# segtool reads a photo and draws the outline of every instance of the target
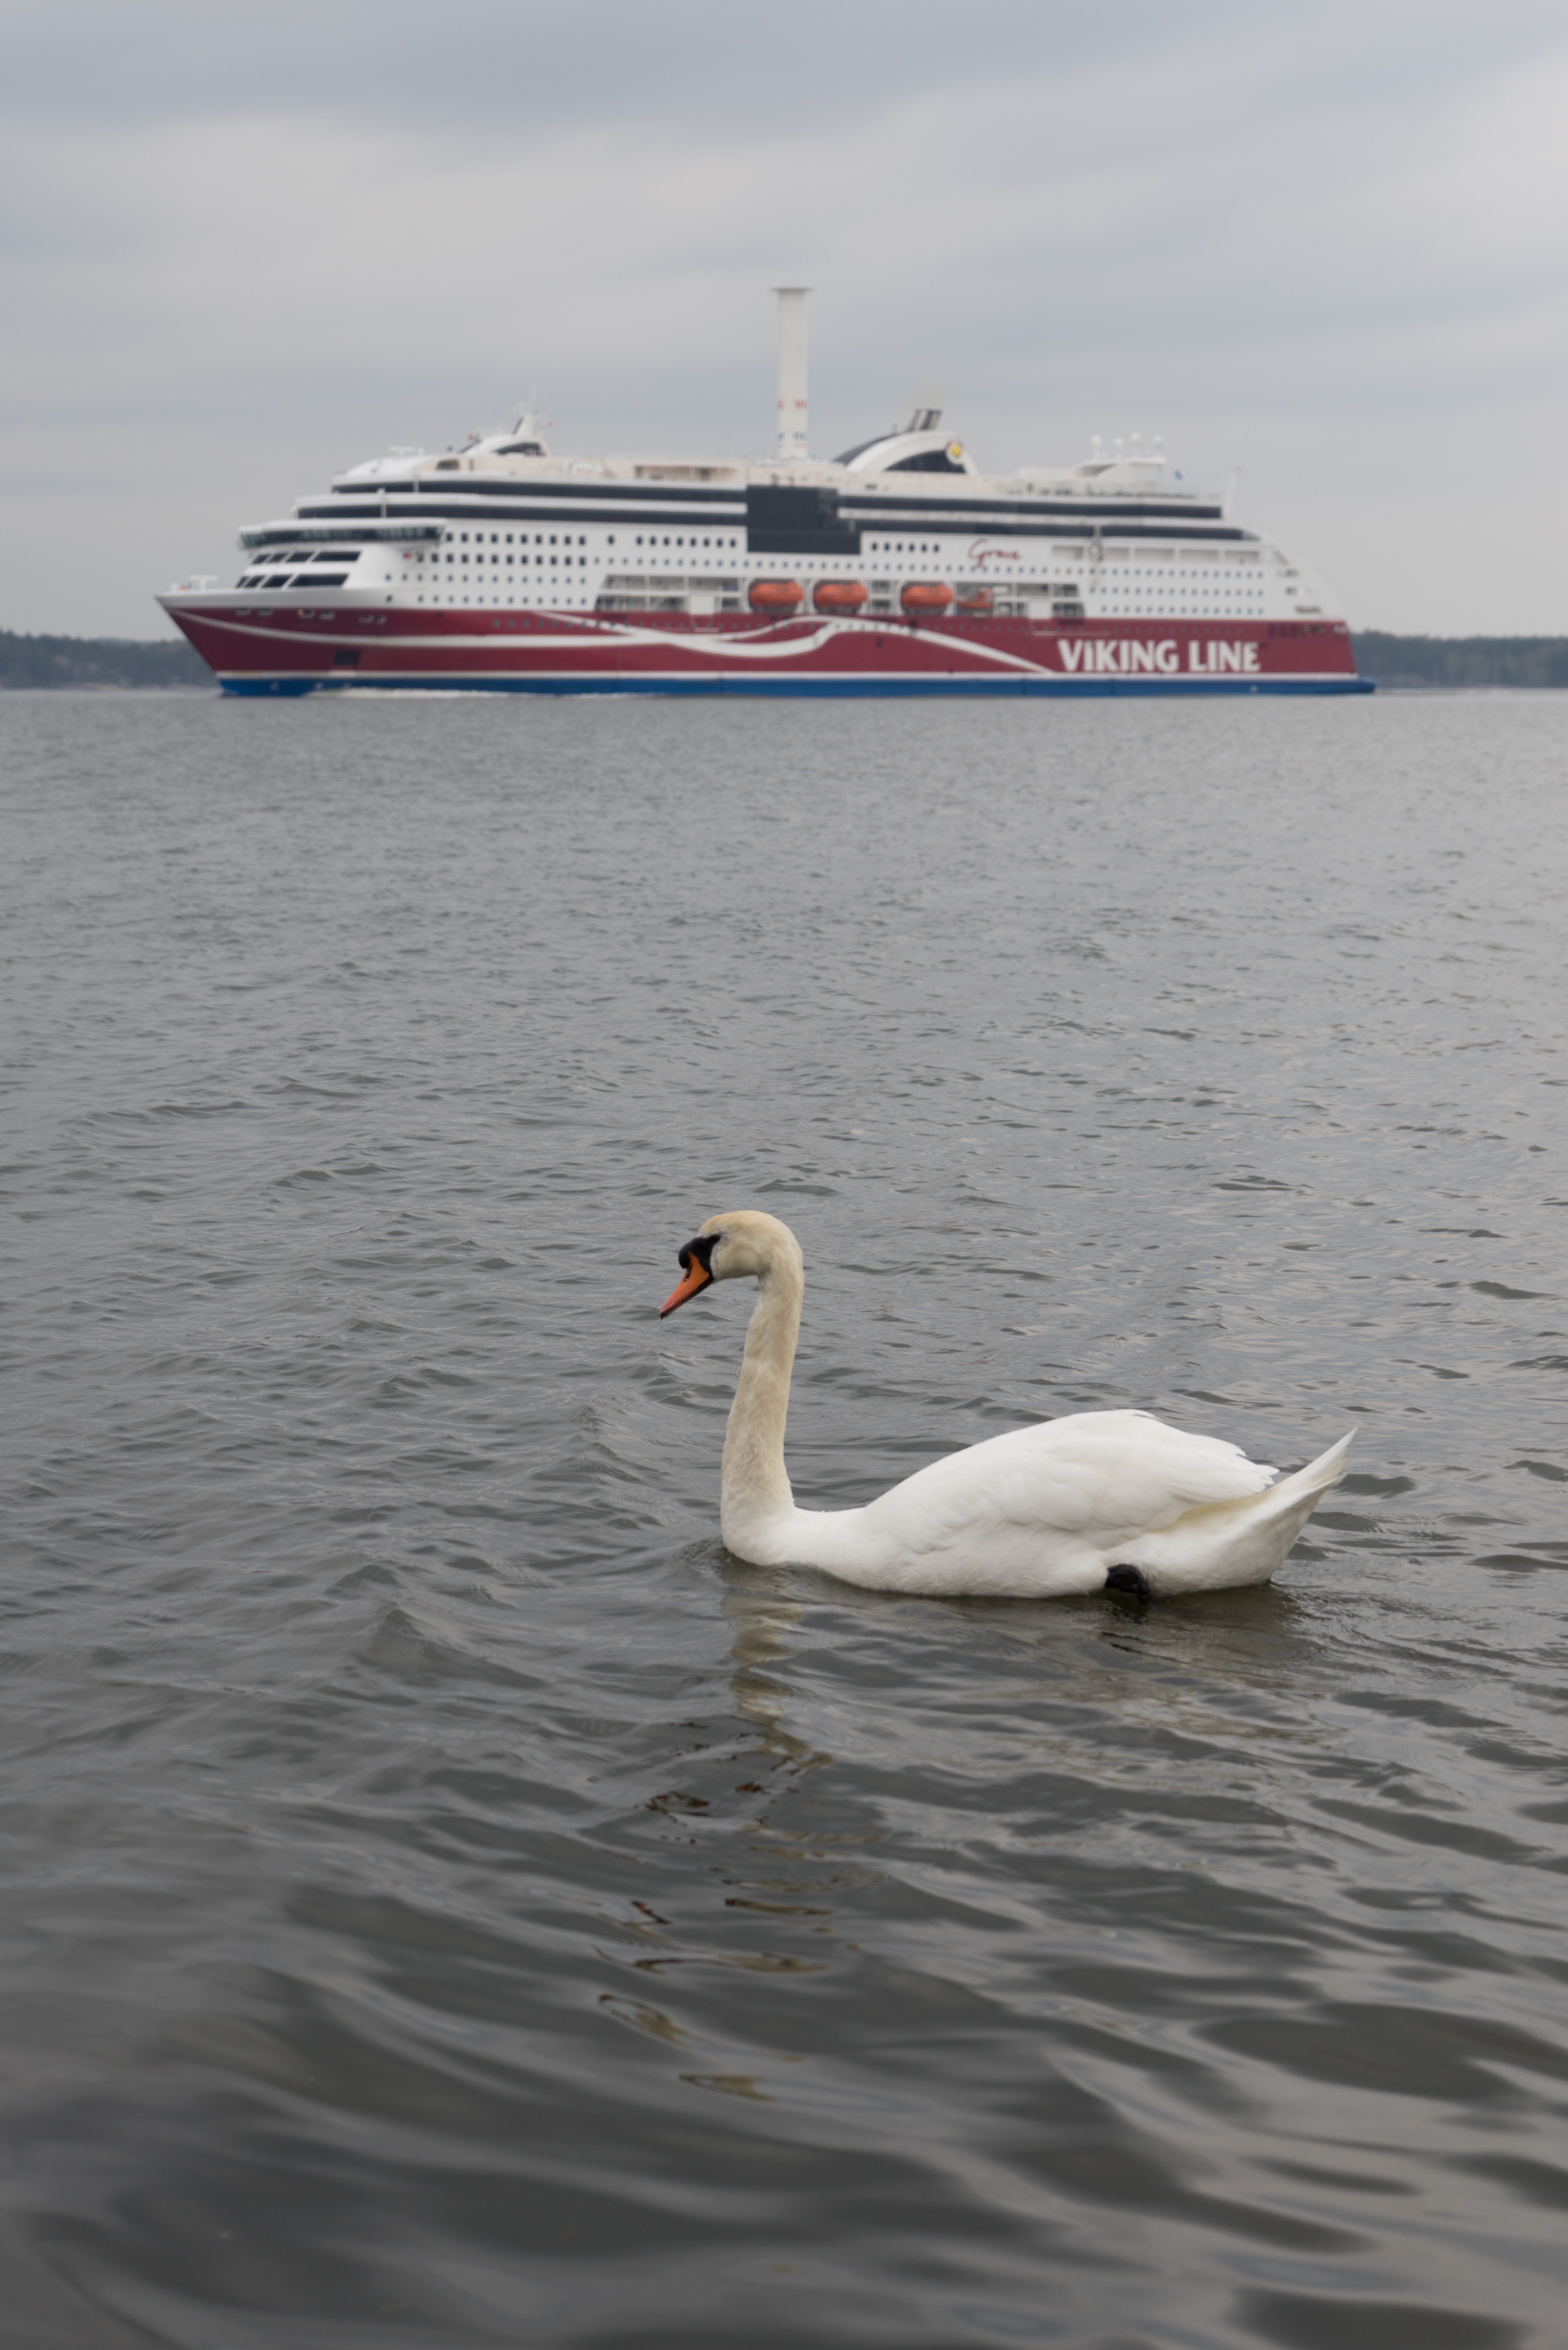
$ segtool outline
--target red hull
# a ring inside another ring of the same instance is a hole
[[[769,624],[753,616],[493,613],[472,609],[257,608],[236,596],[167,598],[171,615],[228,690],[247,693],[346,687],[679,691],[714,686],[742,692],[1204,690],[1355,691],[1366,685],[1356,676],[1348,631],[1344,622],[1098,620],[1072,622],[990,617],[871,620],[805,617]]]

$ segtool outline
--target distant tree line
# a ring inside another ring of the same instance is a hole
[[[210,669],[182,639],[168,641],[96,639],[0,631],[0,690],[47,687],[131,687],[213,686]]]
[[[1397,635],[1380,631],[1356,631],[1352,638],[1358,671],[1388,687],[1568,687],[1568,638],[1476,637],[1458,639]]]
[[[1568,687],[1568,638],[1478,637],[1457,639],[1362,631],[1352,634],[1358,671],[1388,687]],[[0,632],[0,688],[211,686],[212,672],[183,639],[148,642]]]

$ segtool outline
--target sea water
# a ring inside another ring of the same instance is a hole
[[[1553,2350],[1568,2332],[1568,1523],[1563,794],[1568,695],[1288,702],[832,706],[16,694],[0,700],[7,1013],[3,2298],[17,2350],[834,2350],[1065,2344],[1095,2350]],[[740,1564],[718,1540],[718,1461],[750,1294],[736,1284],[659,1323],[682,1242],[735,1205],[786,1218],[808,1266],[788,1453],[802,1503],[853,1505],[940,1452],[1046,1414],[1137,1405],[1293,1468],[1355,1426],[1352,1466],[1272,1586],[1167,1604],[905,1600]]]

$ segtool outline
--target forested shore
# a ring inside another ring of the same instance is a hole
[[[212,671],[182,639],[149,641],[24,634],[0,629],[0,689],[125,687],[150,688],[212,686]]]
[[[1398,635],[1381,631],[1352,631],[1358,671],[1390,688],[1568,687],[1568,637],[1476,637],[1456,638]]]

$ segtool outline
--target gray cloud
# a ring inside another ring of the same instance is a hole
[[[440,26],[402,0],[215,14],[182,5],[7,10],[0,179],[5,349],[6,625],[150,630],[149,589],[176,571],[229,569],[234,529],[389,442],[445,445],[539,378],[562,445],[765,446],[772,418],[770,283],[798,270],[814,285],[813,442],[830,450],[888,418],[918,380],[941,377],[954,420],[985,463],[1076,452],[1088,431],[1157,430],[1210,478],[1245,462],[1247,511],[1318,558],[1358,621],[1400,626],[1568,629],[1568,594],[1542,528],[1542,469],[1568,356],[1561,258],[1568,36],[1544,6],[1319,7],[1310,17],[1210,0],[1085,10],[1053,5],[795,6],[462,5]]]

